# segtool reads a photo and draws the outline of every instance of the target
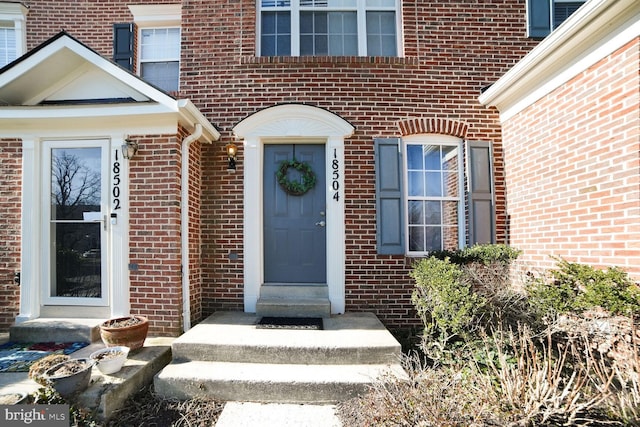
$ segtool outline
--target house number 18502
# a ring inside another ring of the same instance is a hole
[[[120,195],[120,185],[121,181],[120,174],[120,163],[118,157],[118,149],[115,152],[115,158],[112,166],[113,180],[112,185],[113,209],[117,210],[121,208]]]
[[[331,168],[332,166],[332,179],[331,188],[334,193],[332,197],[334,200],[339,201],[340,197],[340,184],[339,180],[340,176],[340,166],[339,161],[337,157],[337,151],[338,150],[334,149],[333,158]]]

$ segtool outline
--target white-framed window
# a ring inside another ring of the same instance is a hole
[[[406,181],[407,251],[408,255],[420,255],[436,250],[455,250],[464,244],[464,208],[463,198],[464,192],[463,181],[464,165],[462,151],[462,141],[457,138],[441,135],[422,135],[406,139],[406,152],[405,177]]]
[[[140,76],[146,81],[166,91],[178,91],[179,87],[180,38],[180,27],[168,27],[166,28],[146,28],[140,29],[139,38]]]
[[[15,60],[26,52],[26,41],[25,22],[28,9],[19,3],[0,2],[0,68]]]
[[[400,17],[398,0],[260,0],[258,15],[258,50],[260,56],[398,56],[400,51]]]
[[[129,7],[134,17],[134,21],[138,30],[137,35],[137,66],[138,74],[146,81],[168,92],[179,91],[180,58],[181,44],[181,4],[161,4],[159,5],[130,5]]]
[[[540,38],[544,37],[561,24],[584,4],[586,0],[527,0],[527,32],[529,37]]]

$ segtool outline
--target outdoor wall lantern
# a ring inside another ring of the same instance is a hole
[[[237,147],[234,143],[230,143],[226,145],[226,150],[228,158],[228,165],[227,170],[235,170],[236,168],[236,159]]]
[[[122,153],[124,158],[127,159],[132,159],[137,152],[138,150],[138,143],[134,141],[127,139],[125,139],[125,143],[121,146]]]

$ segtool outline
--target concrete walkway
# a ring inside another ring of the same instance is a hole
[[[225,407],[215,427],[341,427],[342,424],[336,415],[334,405],[263,404],[257,403],[227,402]]]

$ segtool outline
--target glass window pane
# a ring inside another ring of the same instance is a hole
[[[424,224],[424,203],[421,201],[409,201],[408,207],[409,205],[408,218],[409,224],[413,225],[418,224]]]
[[[101,175],[100,171],[101,163],[101,148],[74,148],[70,149],[51,149],[51,210],[50,214],[52,220],[84,220],[88,213],[101,212]]]
[[[442,197],[442,193],[441,172],[426,172],[426,197]]]
[[[442,250],[442,232],[440,227],[427,227],[426,230],[425,240],[426,240],[425,250],[427,251]]]
[[[316,55],[327,55],[329,54],[328,45],[328,36],[324,34],[320,35],[318,35],[314,36],[314,50],[313,54]]]
[[[148,62],[141,64],[141,77],[146,81],[165,91],[178,91],[179,73],[179,62]]]
[[[408,195],[411,197],[422,197],[425,195],[424,186],[424,172],[408,172]]]
[[[441,201],[425,201],[426,209],[426,223],[430,225],[441,225],[442,216],[441,205]]]
[[[395,56],[396,52],[396,45],[395,12],[367,12],[366,17],[367,45],[367,54],[370,56]]]
[[[423,164],[422,160],[423,158],[422,154],[423,150],[421,145],[415,145],[407,145],[407,159],[408,169],[413,170],[419,169],[423,169]]]
[[[262,12],[261,41],[261,56],[273,56],[290,55],[290,33],[291,31],[290,14],[287,10],[286,12]]]
[[[331,14],[324,12],[313,12],[313,17],[314,15],[313,22],[314,23],[313,30],[314,34],[328,34],[329,23],[328,22],[330,19],[334,21],[334,26],[336,21],[340,26],[340,20],[335,18],[335,14]]]
[[[427,170],[431,170],[440,171],[440,146],[429,145],[425,145],[423,151],[424,152],[425,168]]]
[[[180,52],[180,28],[155,28],[153,29],[143,29],[141,32],[141,60],[179,60]]]
[[[409,251],[421,252],[425,251],[424,234],[424,227],[420,226],[409,226]]]
[[[52,270],[50,295],[56,297],[78,297],[101,298],[101,258],[100,235],[101,223],[75,223],[51,223],[53,233],[55,237],[55,246],[51,252],[51,265]]]

